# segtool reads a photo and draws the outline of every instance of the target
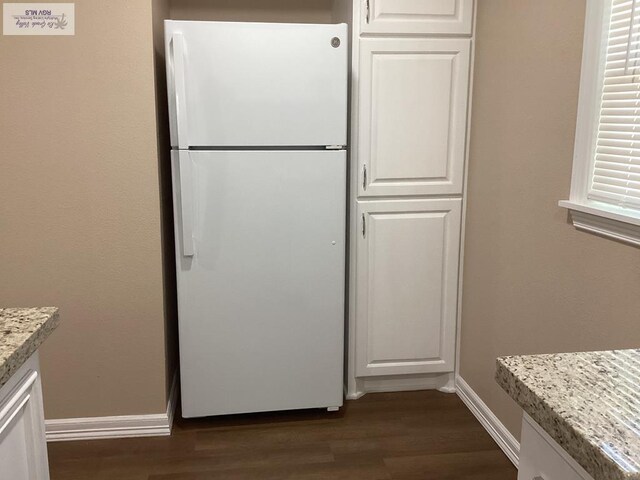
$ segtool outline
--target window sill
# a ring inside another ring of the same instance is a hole
[[[631,214],[616,207],[598,203],[588,204],[577,203],[570,201],[560,201],[559,206],[566,208],[570,211],[570,218],[575,228],[626,243],[640,247],[640,213],[636,214]]]

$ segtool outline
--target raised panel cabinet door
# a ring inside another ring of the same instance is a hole
[[[472,31],[473,0],[361,0],[364,4],[361,10],[361,32],[366,33],[432,34],[445,34],[470,35]]]
[[[358,204],[358,219],[361,223],[357,245],[356,304],[356,376],[369,376],[445,372],[454,371],[455,335],[461,211],[461,199],[420,199],[412,200],[365,201]]]
[[[462,194],[465,151],[470,55],[470,39],[362,39],[361,45],[359,144],[358,154],[360,171],[359,196],[455,194]]]
[[[44,426],[44,419],[38,357],[37,352],[12,375],[7,383],[0,388],[0,479],[23,480],[49,480],[47,453]]]

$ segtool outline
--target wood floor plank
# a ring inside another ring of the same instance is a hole
[[[483,451],[458,453],[419,455],[421,456],[404,456],[385,458],[384,463],[390,471],[394,480],[514,480],[517,475],[513,466],[502,452],[496,449]]]
[[[217,452],[185,452],[181,454],[161,457],[146,454],[116,457],[110,457],[101,461],[100,478],[117,478],[123,472],[130,474],[144,474],[151,475],[175,473],[183,474],[208,472],[214,474],[242,469],[262,469],[286,467],[301,465],[333,463],[335,458],[326,444],[318,444],[284,448],[275,448],[267,446],[238,450],[221,454]]]
[[[421,479],[516,480],[516,470],[473,416],[456,396],[433,391],[370,394],[356,401],[348,401],[339,413],[318,410],[266,413],[198,419],[177,419],[171,437],[140,438],[52,443],[48,445],[52,480],[203,480],[208,479],[243,480],[404,480]]]
[[[172,474],[151,475],[148,480],[205,480],[214,479],[237,480],[279,480],[283,479],[290,480],[393,480],[381,458],[374,461],[356,461],[284,466],[255,468],[244,468],[228,470],[221,472],[207,472]]]

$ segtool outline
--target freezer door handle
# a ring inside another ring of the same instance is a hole
[[[178,148],[183,149],[188,148],[188,129],[186,104],[185,71],[184,40],[181,33],[174,33],[171,38],[171,52],[174,93],[177,141]]]
[[[181,227],[182,254],[186,257],[190,257],[194,255],[193,229],[193,201],[192,197],[193,185],[191,181],[192,177],[192,162],[188,151],[180,150],[178,154],[179,196],[179,206],[181,215],[181,219],[180,223]]]

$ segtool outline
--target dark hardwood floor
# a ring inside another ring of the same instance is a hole
[[[397,479],[433,480],[466,479],[516,480],[517,471],[456,395],[445,394],[434,391],[369,394],[356,401],[348,401],[340,412],[334,413],[318,410],[246,415],[190,420],[176,419],[172,437],[160,437],[49,443],[51,480],[102,479],[136,480],[203,480],[207,479],[250,480],[298,479],[305,480],[363,479],[370,480]]]

